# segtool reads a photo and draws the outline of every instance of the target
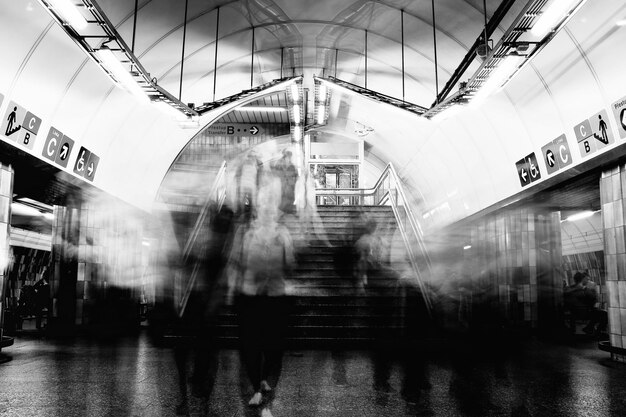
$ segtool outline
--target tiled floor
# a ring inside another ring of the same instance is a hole
[[[252,393],[240,368],[237,350],[222,350],[219,354],[219,365],[213,391],[208,401],[190,398],[190,414],[194,416],[244,416],[269,415],[301,417],[318,416],[356,417],[385,416],[626,416],[626,365],[609,361],[608,354],[596,350],[595,342],[580,342],[568,345],[555,345],[532,341],[507,346],[503,355],[496,355],[487,348],[472,349],[471,345],[462,344],[452,348],[439,344],[408,352],[332,351],[290,351],[285,355],[280,383],[262,408],[247,407],[247,401]],[[171,350],[153,346],[145,337],[129,338],[106,344],[87,340],[55,341],[33,338],[17,338],[16,344],[2,351],[13,359],[0,365],[0,416],[174,416],[179,397],[176,371]]]

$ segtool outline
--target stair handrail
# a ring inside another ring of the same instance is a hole
[[[223,161],[213,183],[190,235],[183,250],[183,265],[186,265],[194,245],[210,211],[211,205],[215,204],[216,213],[220,211],[225,200],[226,192],[226,172],[227,162]],[[186,308],[189,298],[195,284],[199,267],[199,262],[195,261],[191,275],[184,292],[181,297],[178,307],[178,316],[182,317]]]
[[[316,188],[316,196],[344,196],[359,197],[359,202],[364,205],[366,197],[373,196],[373,205],[384,205],[388,202],[391,207],[408,254],[411,267],[414,272],[425,302],[426,307],[430,314],[431,304],[428,290],[422,279],[423,273],[419,266],[420,262],[411,242],[410,233],[419,247],[426,270],[430,271],[431,265],[427,250],[424,243],[422,230],[414,215],[399,177],[392,163],[388,163],[373,187],[369,188]],[[400,210],[405,211],[405,217],[401,216]],[[404,223],[404,219],[408,220],[408,229]],[[402,200],[400,205],[398,199]],[[391,192],[396,189],[396,193]]]

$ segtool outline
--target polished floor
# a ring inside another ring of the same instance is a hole
[[[225,349],[218,353],[219,364],[213,389],[208,401],[189,396],[189,416],[334,416],[338,417],[407,416],[626,416],[626,364],[612,362],[607,354],[598,350],[594,341],[578,341],[565,344],[547,344],[537,341],[513,342],[497,346],[457,341],[455,345],[442,343],[411,348],[406,351],[390,349],[382,351],[352,350],[311,350],[287,351],[279,384],[259,408],[248,407],[247,402],[252,393],[241,370],[237,351]],[[0,365],[0,416],[174,416],[180,399],[177,383],[177,373],[171,349],[153,346],[144,335],[106,342],[81,339],[54,341],[31,336],[17,337],[14,345],[3,350],[2,355],[8,360]]]

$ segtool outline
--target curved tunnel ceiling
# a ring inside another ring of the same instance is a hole
[[[181,100],[186,103],[210,102],[284,76],[304,75],[305,85],[312,89],[312,75],[333,76],[363,86],[367,62],[367,88],[402,99],[402,37],[405,57],[405,100],[426,106],[434,101],[437,82],[440,90],[485,26],[481,0],[436,0],[435,5],[437,77],[435,81],[435,56],[431,2],[399,1],[344,1],[324,0],[316,2],[282,0],[214,1],[189,0],[185,27],[183,0],[140,0],[133,43],[134,1],[102,0],[98,3],[157,83],[177,97],[181,87],[182,36],[186,30]],[[609,128],[620,146],[619,126],[612,115],[611,105],[626,95],[623,79],[626,57],[619,52],[626,39],[626,4],[621,0],[588,0],[557,36],[498,93],[489,98],[483,105],[467,109],[443,122],[436,122],[333,88],[328,129],[364,141],[374,168],[382,161],[393,161],[414,194],[418,213],[424,214],[426,227],[439,227],[477,212],[522,191],[514,163],[534,151],[538,155],[545,144],[564,134],[572,151],[573,169],[586,161],[578,149],[573,127],[604,109],[610,115]],[[4,58],[0,73],[1,115],[5,117],[11,101],[42,119],[38,140],[28,152],[40,158],[48,131],[52,126],[74,140],[76,149],[84,147],[101,157],[93,185],[149,211],[161,181],[179,153],[199,130],[237,104],[203,116],[198,124],[186,130],[151,106],[139,103],[112,82],[61,29],[38,2],[4,2],[0,19],[0,55]],[[507,15],[492,37],[496,42],[513,20]],[[487,1],[488,18],[500,5],[500,0]],[[355,134],[355,125],[372,128],[365,138]],[[475,58],[466,74],[472,74],[481,62]],[[522,2],[516,2],[509,15],[514,15]],[[609,146],[601,154],[617,149]]]

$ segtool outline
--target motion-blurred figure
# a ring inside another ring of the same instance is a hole
[[[598,308],[597,301],[597,287],[595,283],[589,280],[589,275],[585,272],[577,272],[573,278],[575,282],[564,289],[564,308],[569,311],[573,318],[588,319],[588,323],[582,330],[588,334],[605,332],[608,321],[608,317],[607,312]]]
[[[372,219],[368,219],[365,224],[364,228],[364,232],[355,243],[356,259],[356,264],[355,271],[360,288],[365,288],[368,283],[368,271],[380,269],[381,265],[383,244],[382,239],[377,234],[377,225],[376,221]]]
[[[199,246],[204,249],[199,252],[199,256],[192,256],[190,260],[192,273],[195,277],[188,300],[181,319],[180,327],[181,337],[174,349],[178,372],[180,393],[182,398],[181,402],[177,409],[178,414],[184,415],[188,414],[187,385],[187,364],[190,354],[193,353],[193,372],[191,377],[192,395],[197,397],[208,398],[212,390],[215,374],[217,370],[217,348],[215,344],[215,323],[217,312],[224,302],[226,296],[227,286],[226,277],[224,270],[229,253],[233,213],[229,207],[224,206],[212,218],[205,242],[199,242]]]
[[[281,192],[279,209],[284,213],[295,213],[295,208],[294,204],[295,198],[295,188],[298,177],[297,169],[292,162],[292,152],[285,149],[282,154],[282,158],[274,164],[272,168],[275,174],[280,180],[281,188]]]
[[[280,186],[275,178],[266,178],[265,183],[259,190],[257,212],[257,217],[246,231],[237,233],[241,241],[234,240],[231,261],[240,268],[236,284],[236,303],[240,326],[241,358],[254,392],[248,403],[252,406],[259,406],[263,401],[263,392],[270,392],[277,384],[281,369],[284,341],[288,316],[288,299],[286,295],[285,278],[295,263],[292,240],[286,227],[278,222],[278,196],[280,196]]]
[[[262,171],[262,163],[258,158],[254,151],[250,151],[246,157],[237,168],[235,176],[237,199],[237,203],[236,210],[238,215],[244,217],[245,221],[249,221],[251,217],[255,215],[258,186]]]

